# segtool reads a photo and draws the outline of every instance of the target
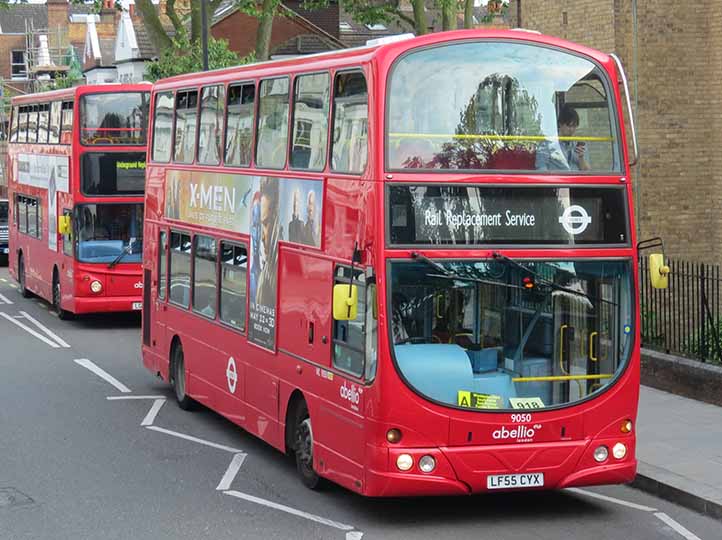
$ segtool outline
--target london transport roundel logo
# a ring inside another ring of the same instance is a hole
[[[588,226],[592,221],[592,219],[584,208],[578,205],[571,205],[565,209],[561,217],[559,217],[559,222],[569,234],[576,235],[585,231]]]
[[[237,384],[237,379],[238,379],[236,366],[235,361],[233,357],[229,357],[226,373],[228,387],[230,392],[234,394]]]

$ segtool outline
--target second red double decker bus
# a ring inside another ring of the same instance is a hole
[[[141,310],[142,300],[141,261],[146,142],[150,84],[113,84],[84,86],[14,98],[7,164],[9,197],[11,210],[9,268],[20,284],[22,295],[33,293],[49,301],[61,318],[80,313]]]
[[[630,177],[619,85],[621,66],[614,57],[561,40],[521,31],[463,31],[431,35],[353,50],[171,78],[154,85],[150,158],[147,174],[144,268],[143,360],[146,367],[171,383],[182,408],[198,400],[282,451],[295,453],[300,478],[312,488],[324,477],[367,496],[463,494],[506,489],[551,488],[630,481],[636,473],[635,428],[639,381],[637,269]]]

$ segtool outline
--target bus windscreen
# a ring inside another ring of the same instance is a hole
[[[81,180],[82,192],[89,196],[129,196],[140,195],[144,194],[145,170],[145,153],[138,152],[128,153],[93,152],[83,154],[81,158]]]
[[[80,140],[83,145],[142,145],[146,144],[149,103],[149,92],[123,92],[121,93],[107,93],[86,95],[81,98],[80,123]]]

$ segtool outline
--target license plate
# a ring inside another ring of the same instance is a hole
[[[132,305],[132,310],[141,310],[142,308],[142,302],[133,302]]]
[[[515,474],[489,475],[487,478],[487,489],[516,489],[544,487],[544,473],[527,473],[525,474]]]

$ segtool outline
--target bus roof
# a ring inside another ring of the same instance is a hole
[[[94,85],[80,85],[69,88],[21,95],[12,97],[12,104],[34,103],[59,99],[70,98],[74,98],[81,95],[92,93],[108,93],[122,91],[149,91],[153,84],[149,82],[143,82],[139,83],[110,83]]]
[[[184,74],[157,81],[154,87],[158,90],[230,80],[279,75],[295,71],[310,71],[332,67],[358,66],[376,60],[390,62],[401,54],[411,49],[452,41],[480,39],[518,41],[560,48],[588,56],[603,64],[610,62],[610,56],[597,50],[558,38],[519,28],[510,30],[498,29],[480,29],[443,32],[389,42],[303,56],[266,61],[203,72]]]

